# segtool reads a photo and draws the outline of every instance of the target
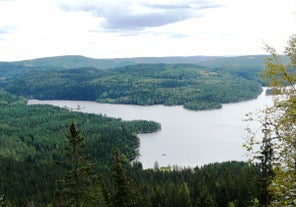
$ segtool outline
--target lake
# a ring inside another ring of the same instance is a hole
[[[190,111],[185,109],[181,106],[165,106],[161,105],[149,106],[123,105],[119,104],[104,104],[86,101],[75,101],[53,100],[47,101],[33,100],[29,100],[27,104],[48,104],[61,107],[65,107],[87,113],[102,114],[111,117],[120,118],[124,120],[135,120],[139,119],[148,120],[152,120],[161,123],[162,129],[156,133],[146,134],[140,134],[140,155],[139,159],[142,163],[144,168],[153,168],[155,161],[161,166],[176,165],[184,167],[195,167],[214,162],[231,161],[229,160],[247,161],[246,151],[242,146],[247,136],[246,128],[248,124],[243,121],[246,114],[253,111],[267,106],[272,104],[272,96],[267,96],[263,93],[257,99],[243,102],[223,105],[222,109],[202,111]]]

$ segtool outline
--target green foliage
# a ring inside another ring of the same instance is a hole
[[[123,158],[118,148],[116,148],[114,154],[114,159],[112,167],[113,179],[114,192],[112,198],[112,206],[115,207],[132,207],[141,206],[139,202],[140,202],[140,196],[136,187],[133,180],[132,181],[130,177],[128,177],[126,171],[125,166],[130,164]]]
[[[4,95],[0,95],[1,102],[7,102],[1,106],[0,133],[0,195],[4,194],[9,201],[13,201],[19,206],[26,206],[28,202],[34,201],[42,206],[51,201],[55,190],[55,180],[64,174],[64,169],[60,166],[56,165],[55,162],[64,160],[64,149],[67,145],[67,140],[64,135],[70,120],[79,120],[78,124],[80,129],[83,129],[85,137],[85,153],[89,155],[90,161],[95,163],[93,168],[102,170],[108,168],[113,159],[111,152],[115,146],[120,147],[121,151],[131,160],[137,156],[137,148],[139,145],[139,139],[135,134],[139,132],[144,132],[155,131],[160,125],[156,123],[144,121],[134,121],[128,122],[99,115],[86,114],[70,111],[56,107],[41,105],[37,105],[31,106],[25,105],[23,99],[19,99],[13,95],[3,92]]]
[[[192,205],[190,195],[190,193],[187,183],[182,183],[178,190],[177,196],[177,200],[176,205],[186,207],[191,207]]]
[[[275,207],[284,206],[296,206],[296,160],[296,125],[295,127],[296,119],[296,107],[296,90],[295,86],[296,82],[296,37],[294,34],[290,39],[284,53],[289,60],[287,61],[283,60],[282,56],[278,55],[274,48],[266,45],[266,50],[270,53],[272,57],[267,59],[265,63],[266,67],[262,74],[262,78],[266,81],[271,88],[274,95],[274,105],[262,111],[259,115],[259,120],[263,133],[263,137],[256,137],[252,133],[249,141],[249,145],[248,149],[254,149],[257,142],[262,148],[258,151],[253,151],[255,159],[258,153],[260,153],[261,163],[263,164],[262,173],[265,178],[262,183],[265,183],[265,191],[272,195],[270,205]],[[272,171],[272,177],[270,174]],[[268,159],[266,163],[266,158]]]
[[[66,148],[66,159],[65,163],[67,171],[65,175],[63,180],[59,180],[59,189],[56,191],[53,206],[73,206],[77,207],[84,206],[88,206],[95,203],[91,194],[90,190],[93,184],[92,179],[93,175],[92,168],[85,155],[84,154],[84,148],[85,146],[84,141],[84,137],[82,137],[74,122],[71,123],[70,130],[70,134],[66,136],[68,140],[68,145]],[[95,194],[99,197],[96,199],[100,205],[105,202],[97,199],[100,197],[99,192]],[[92,188],[93,191],[95,188]]]
[[[20,104],[24,104],[26,103],[26,99],[18,97],[14,95],[8,93],[1,89],[0,90],[0,106],[16,105]]]
[[[206,165],[200,168],[192,169],[184,169],[165,171],[151,169],[151,170],[138,171],[132,170],[130,175],[137,183],[146,203],[151,203],[151,206],[173,207],[184,206],[226,206],[231,202],[235,203],[235,206],[246,207],[250,206],[252,202],[259,194],[259,187],[257,183],[260,177],[260,173],[257,167],[241,162],[225,162]]]
[[[128,125],[129,130],[130,130],[137,133],[150,133],[155,132],[161,129],[161,125],[159,123],[152,121],[142,120],[138,120],[134,121],[134,120],[132,121],[126,121],[124,122],[129,124]]]
[[[30,65],[22,64],[15,62],[10,63],[6,62],[0,62],[0,86],[2,87],[6,85],[8,83],[20,77],[25,73],[37,71],[50,70],[54,70],[54,68],[50,66],[44,66],[40,67],[36,66],[36,67]]]
[[[245,207],[253,205],[257,198],[261,199],[260,186],[257,185],[261,175],[258,167],[241,162],[231,162],[210,164],[196,169],[183,169],[175,167],[162,167],[158,170],[143,170],[141,163],[135,162],[131,166],[129,161],[134,159],[138,154],[139,140],[135,134],[155,131],[160,129],[160,124],[149,121],[124,121],[99,115],[70,112],[65,109],[49,106],[25,106],[25,100],[0,90],[1,117],[0,122],[0,195],[5,195],[5,203],[14,206],[47,206],[52,200],[56,187],[55,180],[62,178],[68,171],[68,175],[64,180],[66,185],[67,178],[71,178],[71,167],[64,167],[55,163],[65,160],[64,148],[68,145],[64,135],[70,120],[78,120],[77,124],[84,134],[85,152],[93,165],[94,173],[98,176],[88,179],[88,173],[80,174],[89,186],[85,192],[89,202],[86,206],[141,206],[145,207],[210,206],[226,206],[230,205]],[[218,108],[221,104],[255,98],[261,90],[257,77],[258,68],[252,66],[242,67],[225,66],[214,69],[202,66],[183,64],[168,65],[164,64],[143,64],[114,69],[102,70],[94,68],[62,69],[60,67],[71,67],[64,58],[57,60],[57,68],[48,67],[50,60],[44,59],[39,62],[34,61],[23,63],[0,63],[0,84],[15,94],[42,99],[66,99],[97,100],[101,102],[147,105],[155,104],[180,105],[195,110]],[[76,57],[70,57],[72,63],[75,67],[86,66],[90,60],[82,59],[75,63]],[[112,152],[116,145],[120,151],[114,159]],[[130,65],[131,59],[117,64]],[[82,169],[89,169],[89,165],[85,165]],[[167,61],[174,61],[168,57]],[[146,59],[145,61],[159,61]],[[184,62],[190,61],[185,58]]]
[[[55,181],[57,177],[61,174],[61,169],[54,164],[49,162],[47,163],[32,163],[28,161],[18,161],[12,158],[5,158],[0,155],[0,194],[5,196],[5,202],[13,204],[12,206],[26,206],[32,202],[40,206],[45,206],[51,200],[55,190]]]
[[[222,107],[221,103],[213,102],[188,102],[184,104],[184,108],[191,110],[202,110],[213,109],[217,109],[222,108]]]
[[[123,166],[123,162],[124,162],[122,158],[118,148],[116,148],[114,155],[114,163],[112,168],[114,184],[115,188],[115,192],[113,196],[112,201],[114,207],[122,207],[120,206],[126,207],[131,205],[130,200],[130,194],[128,186],[128,182],[125,170]]]
[[[205,191],[201,193],[196,203],[196,206],[201,207],[217,207],[217,205],[215,201],[215,199],[212,194],[207,191]]]
[[[85,142],[86,146],[86,152],[99,161],[106,164],[111,162],[112,158],[110,151],[114,147],[116,143],[129,158],[135,157],[136,153],[131,148],[136,148],[139,144],[139,140],[135,134],[138,133],[153,132],[160,129],[160,124],[150,121],[123,121],[119,119],[113,119],[100,115],[86,114],[75,112],[69,112],[68,110],[45,105],[33,105],[17,104],[18,101],[4,105],[1,108],[0,131],[1,129],[0,142],[0,155],[4,157],[11,157],[17,160],[48,161],[62,159],[61,153],[66,145],[66,140],[64,137],[65,129],[69,120],[82,120],[78,123],[80,128],[84,130],[86,138]],[[10,95],[10,100],[14,97]],[[8,99],[0,99],[4,101]],[[108,160],[105,156],[109,156]]]
[[[33,73],[27,73],[23,76],[7,84],[6,89],[12,93],[32,98],[43,99],[89,100],[97,100],[98,102],[146,105],[160,104],[169,105],[184,105],[185,109],[198,110],[220,108],[222,103],[236,102],[256,98],[261,91],[261,87],[259,83],[256,79],[247,79],[242,75],[226,69],[213,69],[202,66],[181,64],[170,65],[162,64],[143,64],[114,69],[102,70],[91,68],[83,68],[63,70],[56,70],[36,71]],[[249,71],[238,70],[247,73]]]

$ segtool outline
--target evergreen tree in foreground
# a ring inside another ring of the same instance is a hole
[[[66,167],[66,173],[64,179],[58,182],[59,188],[56,192],[53,204],[53,206],[81,207],[84,206],[104,206],[103,197],[100,188],[93,180],[92,168],[84,154],[84,137],[80,136],[80,131],[77,130],[76,124],[73,121],[70,127],[70,134],[66,135],[69,144],[66,148],[66,159],[65,163]]]
[[[118,148],[115,149],[114,158],[114,162],[112,167],[113,177],[113,183],[115,190],[114,194],[113,195],[112,202],[114,207],[132,207],[141,206],[140,201],[140,194],[137,189],[133,180],[127,176],[124,166],[126,163],[121,154]]]
[[[277,139],[278,137],[277,136],[271,137],[271,134],[269,133],[271,126],[269,125],[273,125],[272,121],[268,121],[265,119],[266,120],[262,125],[262,131],[263,135],[262,142],[260,148],[260,155],[256,158],[260,160],[259,166],[261,171],[260,188],[261,186],[261,203],[263,207],[271,205],[270,204],[270,197],[271,197],[270,193],[268,189],[271,184],[271,180],[272,180],[274,175],[273,174],[272,164],[274,160],[274,148],[273,144],[272,139]]]

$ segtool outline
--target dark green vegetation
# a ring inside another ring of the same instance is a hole
[[[112,161],[112,151],[115,146],[119,147],[128,159],[133,160],[137,155],[137,148],[139,145],[139,140],[135,134],[139,132],[151,132],[160,129],[159,123],[144,121],[122,121],[119,119],[114,119],[103,116],[73,112],[68,111],[57,107],[36,105],[26,106],[24,99],[19,99],[14,96],[1,91],[0,94],[1,113],[0,126],[0,159],[1,164],[0,181],[0,194],[6,194],[7,198],[13,200],[17,200],[23,205],[25,201],[33,200],[37,202],[48,201],[53,192],[55,180],[59,172],[59,168],[57,168],[56,161],[61,161],[64,156],[64,151],[67,141],[64,135],[67,131],[70,120],[79,120],[79,127],[83,130],[84,134],[87,138],[85,142],[86,147],[85,152],[91,157],[93,162],[100,163],[99,167],[106,170]]]
[[[154,131],[160,127],[157,123],[144,121],[131,121],[127,122],[102,116],[72,112],[57,107],[41,105],[26,105],[25,100],[1,91],[0,96],[1,101],[0,138],[0,195],[4,196],[4,202],[19,206],[25,206],[32,204],[39,206],[45,206],[53,201],[53,197],[56,190],[56,181],[62,179],[68,168],[64,168],[60,163],[65,160],[67,141],[66,135],[72,120],[77,120],[78,126],[84,138],[85,146],[84,152],[88,157],[97,178],[95,179],[97,184],[89,196],[97,195],[100,202],[104,203],[108,206],[115,206],[116,200],[120,198],[121,192],[118,192],[118,184],[122,178],[111,175],[121,168],[121,172],[116,175],[125,177],[126,193],[134,202],[129,206],[179,206],[185,202],[190,206],[205,206],[205,203],[211,203],[215,206],[226,206],[232,202],[236,206],[247,206],[253,202],[255,198],[261,198],[257,182],[260,176],[259,168],[245,163],[235,162],[208,165],[201,168],[180,170],[176,169],[164,171],[160,169],[148,170],[142,170],[141,163],[135,162],[130,166],[129,161],[134,159],[137,154],[136,149],[140,142],[134,133]],[[121,154],[117,161],[113,157],[116,146],[120,149]]]
[[[202,66],[187,64],[176,64],[172,65],[162,64],[142,64],[138,65],[128,66],[122,68],[108,69],[85,68],[52,70],[36,70],[25,73],[22,77],[18,77],[6,84],[5,90],[15,94],[38,99],[88,100],[109,103],[115,103],[145,105],[163,104],[166,105],[184,105],[185,108],[193,110],[200,110],[221,108],[221,103],[237,102],[255,98],[261,91],[261,86],[255,77],[258,71],[250,70],[242,71],[239,69],[218,68],[214,69]]]
[[[72,201],[70,194],[80,203],[88,200],[87,206],[128,206],[167,207],[188,206],[196,207],[217,206],[221,207],[238,206],[255,206],[265,198],[260,191],[262,185],[257,185],[262,181],[260,167],[241,162],[228,162],[211,164],[193,169],[166,168],[143,170],[141,163],[133,161],[138,154],[139,139],[136,134],[142,132],[149,133],[160,129],[160,124],[149,121],[124,121],[99,115],[78,113],[51,106],[37,105],[27,106],[25,98],[21,98],[16,95],[28,98],[53,99],[67,99],[94,100],[111,103],[183,105],[187,108],[196,110],[221,107],[221,103],[245,100],[256,97],[260,91],[260,83],[257,78],[257,73],[262,68],[253,65],[249,67],[243,66],[232,67],[220,66],[200,66],[186,63],[197,63],[194,57],[177,59],[181,64],[175,64],[174,58],[167,58],[168,64],[144,64],[134,65],[135,58],[123,63],[118,60],[112,60],[110,65],[117,61],[121,68],[105,69],[92,68],[87,58],[77,59],[72,56],[11,63],[0,63],[0,153],[0,201],[2,206],[46,206],[51,203],[55,206],[67,206],[67,201]],[[77,146],[82,155],[81,163],[76,163],[78,167],[75,174],[75,162],[71,162],[71,154],[75,157],[70,144],[69,127],[73,119],[77,126]],[[198,63],[217,60],[218,57],[199,57]],[[141,58],[136,61],[156,61],[151,63],[158,63],[161,59]],[[85,191],[81,191],[72,185],[80,182]],[[77,67],[84,67],[73,69],[70,62]],[[58,197],[59,193],[67,196]]]

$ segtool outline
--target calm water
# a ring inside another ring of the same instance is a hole
[[[94,102],[82,101],[48,101],[30,100],[28,104],[48,104],[77,110],[79,105],[79,111],[90,113],[104,114],[110,117],[122,118],[124,120],[134,120],[138,119],[153,120],[161,123],[162,130],[158,132],[150,134],[139,134],[141,142],[139,159],[143,164],[144,168],[153,167],[156,160],[160,166],[175,165],[186,167],[193,167],[213,162],[217,162],[233,160],[247,160],[245,149],[241,147],[247,136],[245,129],[247,125],[243,120],[247,113],[266,106],[272,104],[272,98],[262,94],[255,100],[232,104],[225,104],[220,110],[197,111],[199,112],[185,110],[180,106],[175,106],[171,107],[159,105],[153,106],[142,106],[128,105],[102,104]]]

